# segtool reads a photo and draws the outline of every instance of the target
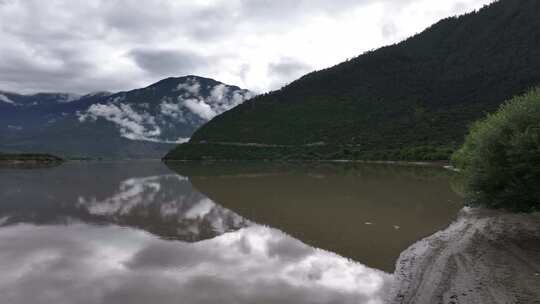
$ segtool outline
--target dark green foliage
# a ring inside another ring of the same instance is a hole
[[[230,111],[220,115],[197,131],[192,138],[192,143],[207,142],[257,143],[287,145],[303,145],[323,142],[329,146],[358,146],[369,157],[380,154],[396,157],[395,151],[405,151],[403,157],[408,159],[417,154],[416,147],[431,147],[444,150],[461,145],[470,123],[497,109],[503,101],[540,83],[540,0],[501,0],[475,13],[443,20],[417,35],[401,43],[370,52],[331,68],[309,74],[278,91],[259,96]],[[204,148],[200,154],[193,152],[198,159],[208,151]],[[179,149],[193,149],[188,144]],[[440,154],[425,158],[439,158]],[[233,158],[240,158],[240,154],[234,154]]]
[[[245,145],[223,144],[187,143],[180,146],[170,152],[165,156],[164,160],[389,160],[412,161],[430,161],[447,160],[454,150],[450,148],[432,147],[427,146],[421,147],[399,149],[375,150],[368,150],[359,146],[321,145],[289,146],[265,146]]]
[[[493,208],[501,208],[527,212],[540,210],[540,89],[535,89],[522,96],[516,97],[501,107],[499,111],[474,124],[462,148],[454,154],[452,159],[454,164],[463,171],[465,191],[471,202]]]

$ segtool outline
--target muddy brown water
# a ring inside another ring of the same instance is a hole
[[[97,162],[67,163],[55,168],[28,170],[0,169],[0,294],[7,303],[179,303],[300,303],[381,303],[392,281],[392,273],[399,254],[416,241],[448,226],[461,206],[461,199],[452,189],[450,171],[432,167],[357,164],[195,163],[174,163],[167,166],[159,162]]]

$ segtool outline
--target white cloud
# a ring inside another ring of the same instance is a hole
[[[79,93],[100,90],[116,91],[138,88],[166,77],[193,74],[209,77],[258,92],[262,92],[277,88],[306,72],[327,67],[381,46],[394,43],[418,32],[442,18],[477,9],[494,0],[337,0],[333,1],[319,0],[201,0],[187,1],[159,0],[137,1],[122,0],[110,1],[103,0],[73,1],[12,0],[0,3],[0,41],[0,89],[23,92],[48,91],[71,91]]]
[[[169,102],[165,100],[160,104],[160,110],[163,115],[171,117],[179,121],[184,121],[184,119],[182,116],[181,106],[179,103]]]
[[[191,78],[188,83],[183,83],[178,86],[178,90],[186,90],[189,94],[184,94],[178,97],[178,103],[171,103],[164,101],[161,105],[161,112],[166,115],[179,119],[181,118],[183,106],[204,120],[208,121],[220,114],[233,108],[254,96],[254,94],[248,91],[235,89],[234,90],[223,84],[219,84],[210,89],[210,96],[204,97],[201,93],[201,83]]]
[[[133,140],[139,140],[163,143],[186,143],[190,138],[181,137],[171,140],[171,128],[178,127],[178,123],[188,125],[189,127],[198,126],[202,123],[238,105],[254,95],[248,91],[220,84],[212,86],[206,83],[204,85],[195,78],[189,78],[187,82],[178,85],[173,93],[179,97],[166,96],[161,99],[159,103],[153,105],[139,101],[136,105],[125,104],[126,94],[121,94],[107,99],[107,104],[93,104],[85,111],[76,113],[80,122],[93,121],[103,119],[113,123],[118,126],[121,137]]]
[[[156,122],[156,118],[144,111],[140,112],[135,111],[130,105],[121,103],[93,104],[85,113],[77,112],[78,119],[82,123],[88,121],[95,121],[101,118],[113,123],[119,127],[120,136],[128,139],[171,144],[181,144],[189,141],[190,138],[180,137],[175,140],[165,140],[158,137],[163,133],[160,127]],[[122,97],[117,97],[111,102],[116,102],[124,100]],[[164,104],[161,104],[162,112]]]
[[[78,199],[78,206],[86,208],[89,213],[96,215],[128,215],[136,208],[154,203],[153,198],[162,190],[161,183],[171,181],[183,183],[187,180],[184,176],[174,175],[165,175],[126,179],[120,183],[117,193],[103,200],[99,200],[95,197],[91,198],[86,198],[81,195]]]
[[[193,95],[197,95],[200,93],[200,89],[201,87],[197,80],[192,78],[188,78],[187,82],[179,84],[177,88],[177,90],[185,90],[192,94]]]
[[[213,208],[217,208],[214,202],[207,198],[204,199],[201,199],[198,203],[194,204],[185,214],[185,218],[191,219],[195,219],[202,218],[212,211]]]
[[[203,100],[202,99],[198,99],[190,98],[191,99],[186,99],[183,101],[184,105],[194,113],[206,120],[210,120],[218,114],[212,109],[212,107]]]
[[[161,128],[155,123],[155,118],[146,112],[140,113],[134,111],[130,105],[121,103],[119,104],[95,104],[90,107],[85,114],[79,114],[79,119],[82,123],[88,119],[98,120],[97,119],[102,118],[114,123],[119,126],[121,136],[133,140],[142,140],[159,142],[158,136],[161,134]]]
[[[272,82],[271,86],[277,88],[282,86],[286,84],[287,80],[296,79],[309,72],[312,68],[308,65],[301,61],[293,58],[284,57],[278,61],[269,63],[268,70],[268,79]]]
[[[83,96],[81,95],[70,93],[65,93],[67,94],[62,94],[61,98],[58,100],[63,103],[69,103],[78,100]]]
[[[180,137],[178,138],[174,141],[159,141],[162,143],[179,144],[181,144],[189,142],[190,138]]]
[[[225,97],[229,90],[228,89],[225,85],[221,84],[216,86],[211,90],[211,97],[214,101],[218,102],[222,101]]]
[[[0,101],[3,102],[15,105],[15,102],[10,99],[6,96],[2,94],[0,94]]]
[[[235,91],[233,94],[232,102],[232,106],[231,108],[236,106],[242,103],[247,100],[251,99],[251,98],[255,97],[255,94],[249,91]]]
[[[174,174],[132,178],[124,180],[120,183],[117,191],[112,195],[103,199],[92,197],[79,196],[77,206],[94,215],[113,217],[117,219],[143,214],[153,216],[140,210],[148,210],[158,207],[160,211],[160,216],[164,219],[175,219],[176,224],[170,221],[169,225],[177,225],[177,231],[180,236],[191,233],[198,234],[201,227],[210,225],[212,231],[221,233],[242,227],[247,226],[249,222],[238,215],[217,205],[209,199],[195,192],[185,193],[181,191],[187,186],[191,187],[187,178]],[[181,193],[172,196],[170,192],[171,187],[178,189]]]
[[[56,226],[39,226],[23,224],[5,227],[0,230],[0,257],[2,272],[0,283],[0,294],[16,303],[49,303],[52,297],[56,303],[177,303],[180,294],[184,303],[291,303],[304,304],[341,303],[345,304],[360,303],[380,304],[391,291],[394,280],[393,276],[330,252],[313,248],[274,229],[260,226],[254,226],[221,235],[211,239],[194,243],[168,241],[137,230],[109,225],[91,225],[79,224]]]
[[[218,85],[212,89],[211,94],[207,101],[210,105],[212,109],[216,114],[215,116],[227,111],[237,106],[245,101],[254,97],[254,94],[248,91],[236,90],[232,91],[224,85]]]

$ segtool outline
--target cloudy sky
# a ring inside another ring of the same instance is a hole
[[[40,91],[60,91],[78,93],[125,90],[145,86],[166,77],[193,74],[212,78],[259,92],[276,89],[310,71],[328,67],[372,49],[399,41],[420,31],[440,19],[480,8],[494,0],[240,0],[47,0],[0,0],[0,90],[28,93]]]

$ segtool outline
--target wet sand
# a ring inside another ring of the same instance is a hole
[[[402,253],[396,265],[396,285],[388,303],[434,304],[439,303],[540,303],[540,213],[529,215],[465,208],[460,213],[457,220],[448,228],[418,242]]]

